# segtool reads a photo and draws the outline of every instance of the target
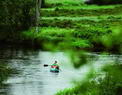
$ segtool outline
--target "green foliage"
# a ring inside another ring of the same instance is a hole
[[[70,57],[74,67],[78,69],[79,68],[85,64],[87,63],[87,58],[86,60],[87,56],[85,50],[80,50],[79,52],[76,50],[71,51],[73,50],[71,50],[69,51]]]
[[[0,27],[1,31],[14,31],[19,30],[26,29],[31,25],[32,21],[32,19],[31,19],[33,15],[32,9],[34,8],[34,1],[32,0],[16,0],[18,1],[14,0],[0,0],[0,14],[1,12],[0,17]]]
[[[110,51],[114,53],[122,53],[122,40],[121,36],[122,34],[121,27],[116,27],[118,28],[114,27],[113,32],[110,34],[102,36],[99,38],[94,38],[93,43],[96,47],[97,45],[99,49],[101,46],[104,50],[105,51]]]
[[[72,4],[71,3],[67,5],[66,2],[59,0],[54,2],[55,1],[47,2],[46,0],[46,3],[55,4],[53,3],[57,4],[61,3],[65,5],[62,5],[56,6],[53,8],[43,8],[41,11],[41,15],[43,16],[40,21],[40,27],[42,27],[43,28],[39,28],[40,33],[34,33],[35,29],[33,28],[28,31],[26,31],[22,34],[23,40],[23,42],[29,41],[39,45],[40,46],[45,48],[49,48],[46,50],[50,50],[56,48],[64,49],[68,48],[77,49],[83,49],[95,51],[102,51],[104,47],[105,46],[98,45],[97,47],[96,41],[92,40],[93,39],[101,38],[101,36],[108,35],[112,32],[113,29],[110,27],[116,26],[120,26],[118,25],[122,24],[121,19],[122,18],[120,14],[121,14],[122,6],[120,5],[101,6],[91,5],[93,6],[81,5],[72,5],[73,3],[74,1],[67,0],[67,2],[72,2]],[[78,1],[77,4],[81,1]]]
[[[33,33],[35,32],[35,28],[33,28],[28,31],[23,32],[23,39],[27,40],[31,40],[29,41],[33,40],[39,42],[40,42],[41,45],[42,42],[46,43],[50,42],[55,45],[54,46],[56,49],[55,44],[58,47],[63,48],[61,47],[70,48],[78,48],[76,49],[81,48],[79,49],[83,48],[81,49],[87,48],[85,49],[93,47],[92,46],[91,41],[90,43],[90,39],[94,36],[95,37],[100,35],[104,35],[108,32],[104,32],[106,33],[100,31],[100,33],[98,30],[98,34],[95,29],[88,29],[84,27],[82,27],[82,30],[78,30],[67,28],[50,27],[46,28],[48,27],[42,27],[44,28],[39,28],[41,31],[38,33]],[[95,33],[97,34],[94,34]]]
[[[52,8],[48,9],[42,9],[41,12],[42,14],[41,15],[45,17],[52,17],[65,16],[70,17],[68,16],[72,17],[76,17],[80,16],[78,17],[83,16],[100,16],[101,14],[104,15],[112,15],[116,14],[116,15],[122,12],[122,8],[121,4],[119,7],[119,5],[113,6],[107,6],[109,7],[105,6],[98,7],[96,6],[92,6],[90,7],[82,5],[83,6],[75,6],[77,7],[72,6],[68,6],[68,8],[64,6],[65,7],[58,7],[51,9]],[[89,8],[86,8],[87,7]]]
[[[48,7],[55,7],[65,5],[79,5],[83,4],[83,0],[54,0],[56,1],[52,0],[45,0],[47,8]]]
[[[122,66],[120,65],[115,64],[113,65],[108,65],[106,66],[102,69],[105,73],[102,74],[104,75],[100,74],[91,74],[94,72],[90,72],[84,80],[84,81],[79,82],[72,88],[62,90],[64,91],[60,91],[55,95],[121,95],[122,85],[122,80],[121,76],[122,72]]]

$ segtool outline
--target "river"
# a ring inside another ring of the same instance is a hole
[[[16,68],[22,73],[16,74],[15,74],[7,79],[9,80],[4,81],[4,85],[1,87],[0,88],[0,95],[53,95],[58,91],[73,86],[73,85],[72,81],[77,79],[80,78],[81,80],[81,73],[85,73],[88,72],[88,66],[83,66],[81,69],[76,70],[71,64],[71,59],[63,52],[53,52],[37,50],[20,49],[10,48],[1,48],[0,51],[0,62],[3,62],[9,64],[10,67]],[[113,55],[107,56],[101,56],[97,54],[93,54],[92,56],[98,56],[94,58],[90,57],[92,59],[91,63],[103,63],[115,60],[116,58],[117,57]],[[42,65],[47,64],[51,64],[56,60],[57,60],[60,66],[61,70],[59,73],[51,73],[50,71],[50,67],[45,67]],[[97,67],[101,66],[102,65],[97,65]],[[120,62],[121,60],[121,56],[120,58]],[[87,67],[87,69],[85,68]]]

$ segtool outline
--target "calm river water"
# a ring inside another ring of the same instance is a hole
[[[21,72],[22,73],[11,76],[8,80],[4,81],[4,85],[1,87],[0,88],[0,95],[54,95],[57,91],[73,86],[73,83],[70,81],[83,77],[81,76],[84,72],[85,74],[88,70],[88,67],[84,66],[80,69],[77,70],[73,68],[74,67],[70,64],[71,62],[70,58],[63,52],[50,52],[38,50],[37,51],[33,50],[9,48],[6,49],[2,48],[0,50],[0,62],[9,64],[10,67],[16,68],[21,71]],[[92,63],[99,63],[99,64],[104,63],[110,61],[112,61],[116,59],[116,56],[112,55],[108,56],[100,56],[96,54],[92,54],[92,57],[89,58],[93,60],[89,61]],[[47,64],[52,64],[56,59],[59,63],[61,69],[60,73],[51,73],[50,71],[50,67],[45,67],[42,65]],[[98,64],[97,65],[98,69],[101,65],[98,66]],[[121,57],[119,59],[121,62]],[[93,56],[96,56],[94,59]]]

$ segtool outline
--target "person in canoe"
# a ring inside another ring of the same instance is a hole
[[[59,66],[56,60],[51,66],[51,68],[55,68],[59,70]]]

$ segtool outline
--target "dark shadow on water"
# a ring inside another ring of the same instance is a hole
[[[9,95],[10,93],[9,94],[9,89],[10,85],[8,84],[0,84],[0,95]]]

